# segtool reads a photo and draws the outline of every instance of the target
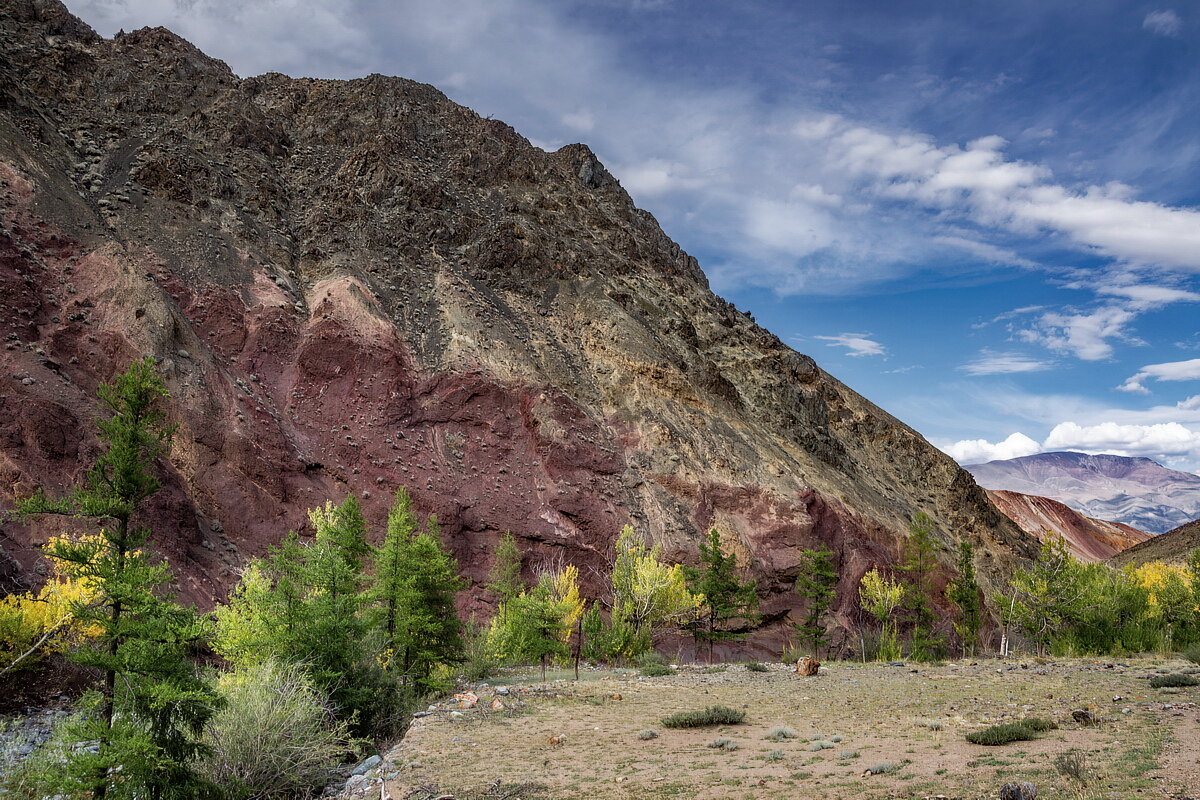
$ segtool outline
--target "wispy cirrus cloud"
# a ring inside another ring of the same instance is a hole
[[[1000,352],[984,349],[976,358],[959,367],[960,370],[974,376],[979,376],[1036,372],[1046,370],[1053,366],[1052,362],[1047,361],[1023,354],[1011,352]]]
[[[1182,28],[1182,20],[1174,10],[1157,10],[1147,13],[1143,20],[1143,28],[1161,36],[1172,37],[1178,36]]]
[[[887,354],[886,348],[880,343],[872,339],[870,333],[842,333],[835,336],[815,336],[814,338],[828,342],[828,346],[846,348],[848,355],[854,357],[874,356]]]

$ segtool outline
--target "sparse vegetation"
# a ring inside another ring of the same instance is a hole
[[[643,729],[637,735],[639,740],[651,740],[659,737],[656,730],[652,729]]]
[[[652,663],[644,666],[640,669],[640,674],[647,677],[658,677],[675,675],[676,671],[669,666],[664,664],[656,664]]]
[[[971,743],[988,746],[997,746],[1017,741],[1025,741],[1037,738],[1037,731],[1024,721],[1002,724],[966,734],[966,740]]]
[[[701,711],[678,712],[662,719],[663,726],[669,728],[692,728],[739,724],[745,721],[745,712],[725,706],[716,705],[708,707]]]
[[[765,672],[769,671],[769,668],[760,662],[752,661],[745,664],[746,670],[753,672]]]
[[[1200,680],[1190,675],[1186,675],[1181,673],[1170,673],[1163,675],[1156,675],[1151,677],[1149,683],[1151,687],[1160,689],[1165,688],[1188,687],[1200,685]]]
[[[724,737],[721,737],[707,743],[706,747],[726,751],[734,751],[740,748],[739,747],[738,743],[732,739]]]
[[[797,732],[789,726],[777,726],[770,729],[765,737],[768,740],[778,742],[795,739],[799,736]]]
[[[881,775],[895,772],[899,768],[896,763],[889,761],[883,761],[868,766],[864,771],[865,774],[876,775]]]
[[[1086,786],[1090,779],[1090,774],[1086,753],[1076,749],[1071,749],[1055,758],[1053,764],[1058,773],[1078,784],[1081,788]]]

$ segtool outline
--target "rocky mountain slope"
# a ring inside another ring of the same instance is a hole
[[[1072,452],[1055,452],[965,466],[986,489],[1005,490],[1052,498],[1090,517],[1119,522],[1150,533],[1163,533],[1200,515],[1200,475],[1168,469],[1148,458],[1134,458],[1112,455],[1090,455]]]
[[[1128,564],[1140,565],[1152,561],[1162,561],[1169,564],[1186,564],[1191,553],[1200,548],[1200,520],[1195,520],[1114,555],[1110,561],[1115,566],[1124,566]]]
[[[1001,490],[987,490],[988,497],[999,510],[1026,532],[1043,540],[1050,533],[1062,536],[1075,556],[1083,561],[1094,562],[1105,560],[1126,549],[1153,538],[1153,534],[1140,531],[1127,525],[1088,517],[1057,501],[1042,497]]]
[[[694,561],[699,535],[718,527],[758,577],[768,629],[799,604],[791,589],[801,549],[823,543],[835,549],[841,574],[839,614],[851,626],[856,582],[870,565],[896,560],[910,515],[930,513],[948,549],[960,537],[975,542],[985,583],[1037,544],[992,507],[970,476],[911,429],[865,400],[710,291],[697,262],[673,243],[582,144],[544,153],[500,121],[482,118],[427,85],[375,75],[352,81],[299,79],[273,74],[243,79],[165,29],[145,29],[103,40],[54,0],[0,0],[0,350],[0,508],[42,484],[58,491],[78,480],[97,446],[91,433],[95,387],[143,353],[161,360],[179,430],[166,483],[149,512],[163,550],[181,571],[184,595],[202,603],[223,595],[244,561],[304,522],[304,508],[357,491],[372,521],[381,522],[395,487],[408,486],[421,510],[438,513],[448,542],[473,582],[485,576],[498,534],[512,529],[535,561],[578,563],[594,591],[620,526],[630,523],[680,561]],[[0,536],[10,583],[27,582],[50,526],[8,523]],[[465,612],[489,601],[476,585],[463,600]]]

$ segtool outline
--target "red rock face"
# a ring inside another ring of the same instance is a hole
[[[1107,559],[1126,549],[1156,537],[1121,523],[1095,519],[1084,515],[1055,500],[1008,491],[988,490],[988,497],[1000,510],[1026,532],[1044,541],[1048,535],[1062,536],[1074,556],[1082,561],[1095,562]]]
[[[700,537],[715,526],[758,582],[766,621],[759,641],[779,643],[800,603],[792,588],[804,547],[833,548],[841,576],[836,619],[848,631],[861,619],[855,592],[861,574],[900,557],[908,518],[920,510],[932,516],[948,552],[960,538],[976,543],[985,584],[1037,545],[994,509],[969,476],[910,429],[854,393],[712,293],[695,261],[667,238],[582,144],[544,154],[501,123],[481,119],[424,85],[376,76],[351,83],[265,76],[243,80],[164,30],[146,30],[102,41],[51,1],[0,0],[3,54],[19,76],[0,86],[0,290],[0,505],[42,486],[57,493],[76,483],[96,454],[94,390],[139,355],[159,358],[179,428],[161,490],[142,515],[179,575],[182,595],[203,606],[223,597],[243,563],[306,522],[305,509],[357,492],[378,536],[393,492],[408,486],[420,511],[435,514],[472,587],[461,597],[461,611],[486,613],[490,599],[479,588],[499,535],[509,529],[521,540],[530,572],[542,564],[577,563],[592,597],[600,593],[620,526],[630,523],[677,561],[694,562]],[[1,575],[12,585],[36,580],[37,548],[59,523],[42,521],[0,527]]]

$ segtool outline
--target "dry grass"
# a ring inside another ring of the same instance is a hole
[[[470,796],[497,780],[538,784],[546,798],[616,800],[639,798],[742,798],[815,797],[852,800],[941,795],[967,798],[994,797],[999,784],[1025,779],[1047,786],[1062,784],[1054,760],[1072,749],[1088,752],[1089,769],[1105,776],[1106,791],[1124,797],[1151,790],[1184,793],[1197,767],[1184,736],[1195,736],[1197,710],[1163,710],[1164,702],[1200,701],[1200,689],[1183,689],[1184,695],[1166,698],[1147,690],[1146,676],[1168,662],[1132,660],[1127,668],[1084,660],[1060,660],[1047,664],[980,661],[976,664],[918,667],[916,672],[882,665],[832,664],[817,677],[805,678],[781,670],[762,673],[733,669],[720,673],[684,666],[676,676],[642,679],[632,670],[586,672],[581,679],[540,684],[507,674],[503,682],[521,686],[527,712],[518,719],[474,709],[454,722],[443,712],[419,721],[394,756],[401,775],[388,786],[395,798],[411,787],[433,785],[458,796]],[[723,705],[747,712],[745,724],[713,729],[660,729],[658,738],[640,741],[637,734],[674,710]],[[1061,726],[1032,741],[988,748],[967,743],[965,733],[1034,716],[1054,720]],[[1089,707],[1111,721],[1099,728],[1083,728],[1071,720],[1072,710]],[[715,737],[736,737],[742,748],[723,752],[705,747]],[[781,726],[795,730],[798,738],[768,739]],[[810,744],[840,740],[837,748],[809,751]],[[937,720],[943,726],[914,727],[913,720]],[[887,763],[895,769],[870,775],[870,768]],[[1160,750],[1168,769],[1156,774]]]

